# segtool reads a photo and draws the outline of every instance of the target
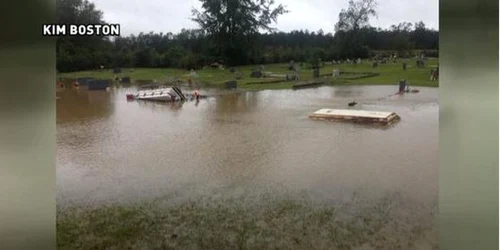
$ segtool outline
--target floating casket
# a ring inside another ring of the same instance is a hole
[[[371,123],[387,125],[391,124],[401,119],[396,113],[392,112],[368,111],[363,110],[335,109],[321,109],[308,116],[312,119],[319,120],[342,121],[346,121],[360,123]]]

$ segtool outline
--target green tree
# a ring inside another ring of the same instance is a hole
[[[89,36],[91,37],[71,37],[67,36],[58,38],[56,43],[57,59],[57,70],[63,72],[65,71],[89,69],[98,67],[98,63],[109,64],[110,62],[109,54],[99,52],[105,49],[111,42],[103,37]],[[86,0],[56,0],[57,23],[62,24],[68,24],[72,23],[81,24],[92,24],[97,23],[104,24],[103,13],[95,8],[95,5]],[[95,61],[96,57],[99,60]]]
[[[349,5],[347,9],[342,9],[339,15],[339,19],[335,26],[335,31],[356,31],[369,25],[369,17],[377,15],[376,9],[377,3],[375,0],[359,0],[355,1],[353,0],[349,0]]]
[[[280,4],[273,8],[274,0],[200,0],[202,3],[202,10],[192,9],[193,20],[199,25],[201,29],[205,30],[208,34],[214,47],[212,48],[216,55],[224,58],[230,65],[246,63],[251,56],[251,51],[254,40],[255,41],[260,30],[269,31],[276,30],[269,25],[277,20],[278,16],[287,12],[284,6]]]
[[[369,26],[369,17],[377,15],[376,9],[377,3],[375,0],[350,0],[349,5],[347,9],[342,9],[339,14],[339,21],[335,24],[336,38],[336,46],[340,47],[340,52],[339,56],[342,58],[355,58],[368,56],[367,49],[363,38],[363,34]]]

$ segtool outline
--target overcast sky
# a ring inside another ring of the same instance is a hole
[[[109,23],[117,23],[121,25],[121,36],[151,31],[165,33],[170,32],[177,33],[183,28],[197,28],[196,24],[190,20],[192,7],[198,8],[202,5],[199,0],[137,0],[133,1],[113,0],[91,0],[99,10],[104,11],[104,19]],[[276,0],[276,3],[284,4],[290,12],[279,17],[275,27],[282,31],[306,29],[313,31],[321,29],[326,33],[334,32],[334,25],[337,21],[340,10],[348,7],[348,0]],[[371,26],[387,28],[391,25],[406,21],[414,23],[422,20],[427,27],[438,29],[438,0],[383,0],[377,5],[378,17],[370,19]]]

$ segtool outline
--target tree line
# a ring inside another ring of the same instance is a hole
[[[301,62],[315,60],[329,61],[351,58],[367,58],[375,56],[377,51],[386,51],[397,52],[400,57],[413,56],[413,50],[426,51],[427,56],[437,56],[438,44],[438,31],[427,28],[422,21],[414,24],[406,22],[394,25],[387,29],[376,28],[368,25],[369,16],[376,14],[376,2],[372,0],[351,0],[347,9],[341,10],[337,24],[333,25],[335,33],[326,33],[322,30],[317,31],[299,30],[288,32],[281,32],[269,26],[280,16],[288,12],[282,5],[274,6],[273,0],[241,0],[235,1],[201,0],[203,4],[201,10],[193,10],[193,21],[199,24],[199,29],[184,29],[177,33],[144,33],[111,39],[103,37],[60,37],[57,41],[57,69],[61,72],[95,69],[101,65],[108,67],[169,67],[195,69],[217,62],[232,66],[238,65],[280,63],[292,61]],[[75,23],[87,24],[94,23],[105,23],[102,17],[102,12],[96,9],[94,4],[85,0],[57,0],[57,21],[62,24]]]

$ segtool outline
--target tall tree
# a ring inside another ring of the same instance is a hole
[[[340,57],[356,58],[360,57],[364,58],[368,56],[369,52],[369,48],[364,43],[362,33],[364,33],[359,31],[367,31],[369,27],[369,17],[377,15],[376,8],[377,3],[376,0],[349,0],[349,5],[347,9],[342,9],[339,14],[339,21],[335,24],[336,38],[336,45],[340,52]]]
[[[347,9],[342,9],[339,15],[339,19],[335,26],[335,31],[356,31],[362,28],[369,26],[369,17],[377,15],[376,8],[377,4],[376,0],[349,0],[349,5]]]
[[[246,63],[248,59],[252,57],[253,51],[252,45],[255,40],[260,30],[269,31],[276,30],[269,25],[277,21],[278,16],[288,12],[283,5],[274,6],[274,0],[200,0],[202,3],[202,10],[193,9],[192,13],[193,19],[200,27],[207,32],[213,43],[215,55],[225,58],[229,64],[239,64]]]
[[[94,64],[110,64],[111,57],[109,47],[110,43],[106,38],[93,36],[87,37],[59,37],[56,44],[57,54],[57,70],[62,71],[81,70],[98,67]],[[103,15],[101,11],[96,9],[94,4],[86,0],[57,0],[56,5],[57,23],[62,24],[92,24],[99,23],[104,24]]]

